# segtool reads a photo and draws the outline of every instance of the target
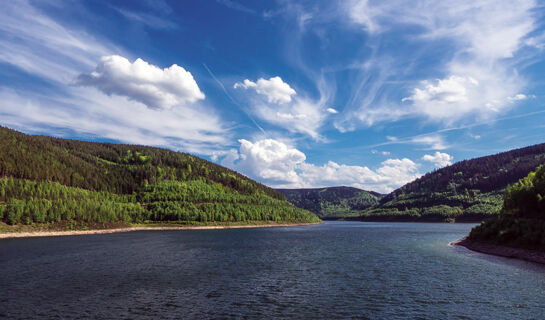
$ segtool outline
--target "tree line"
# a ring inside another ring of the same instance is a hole
[[[545,165],[541,165],[537,169],[507,188],[504,198],[503,206],[500,214],[497,218],[486,221],[472,230],[470,234],[471,239],[518,247],[545,250]]]
[[[233,193],[219,184],[211,185],[202,180],[184,182],[164,181],[157,184],[143,186],[142,191],[128,195],[117,195],[103,191],[94,191],[66,186],[56,182],[44,181],[39,182],[9,177],[0,180],[0,220],[10,225],[21,224],[29,225],[36,223],[57,223],[63,221],[90,222],[104,223],[109,222],[123,222],[134,223],[171,221],[180,222],[237,222],[260,221],[293,222],[316,222],[320,220],[312,213],[295,207],[287,202],[264,195],[260,196]]]
[[[416,217],[420,220],[436,219],[437,215],[429,215],[428,212],[439,212],[450,219],[463,220],[480,220],[499,214],[503,201],[503,196],[507,187],[525,176],[545,161],[545,143],[528,147],[474,159],[461,161],[452,165],[429,173],[401,187],[381,198],[379,204],[361,212],[362,219],[367,219],[370,215],[379,213],[383,216],[387,216],[388,212],[393,217],[401,215]],[[456,212],[462,211],[461,216]],[[415,215],[417,211],[419,216]]]
[[[89,142],[28,135],[0,126],[0,177],[10,177],[41,181],[55,181],[64,185],[98,191],[104,191],[120,194],[130,194],[138,190],[144,182],[151,184],[164,180],[188,181],[198,179],[204,179],[208,182],[218,183],[243,194],[267,195],[273,198],[284,200],[284,196],[271,188],[256,182],[236,172],[203,159],[185,153],[145,146]]]

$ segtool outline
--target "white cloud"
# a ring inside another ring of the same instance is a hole
[[[432,155],[425,154],[422,158],[422,160],[426,161],[431,162],[438,168],[444,167],[452,164],[453,157],[446,153],[436,152]]]
[[[246,79],[241,83],[235,83],[234,88],[255,89],[258,94],[263,95],[267,97],[269,103],[276,103],[281,104],[291,102],[292,96],[296,94],[296,91],[283,81],[280,77],[276,76],[277,77],[272,77],[268,80],[262,78],[258,79],[257,83]]]
[[[161,146],[201,154],[210,154],[229,143],[230,135],[220,119],[212,109],[202,106],[198,109],[186,108],[175,108],[168,110],[152,110],[142,104],[120,96],[108,96],[93,88],[85,88],[75,87],[63,97],[45,97],[26,91],[20,92],[0,87],[0,98],[3,102],[0,107],[1,124],[26,132],[46,133],[61,136],[89,136],[116,140],[127,143]]]
[[[14,66],[31,74],[52,82],[66,84],[71,82],[78,74],[77,70],[83,70],[94,66],[98,57],[122,50],[75,27],[67,27],[60,24],[34,7],[27,1],[10,1],[3,3],[0,12],[0,61]]]
[[[306,158],[304,154],[298,150],[289,146],[282,142],[272,139],[259,140],[254,143],[244,139],[239,139],[240,147],[238,155],[231,154],[222,160],[222,164],[239,170],[251,176],[267,181],[282,181],[286,183],[297,183],[299,179],[295,169],[298,165],[304,162]]]
[[[327,108],[326,111],[331,114],[338,114],[338,110],[337,110],[333,108]]]
[[[508,94],[520,90],[520,85],[514,82],[512,77],[502,74],[504,71],[497,71],[485,70],[478,67],[467,71],[476,77],[480,77],[481,81],[476,80],[473,76],[459,76],[453,75],[447,78],[438,80],[434,83],[429,81],[423,81],[420,87],[414,88],[412,95],[402,100],[412,102],[412,113],[423,115],[431,119],[451,123],[465,116],[472,114],[485,118],[489,116],[494,115],[510,106],[509,102],[524,100],[526,96],[518,93],[512,97]]]
[[[251,107],[248,112],[253,114],[260,119],[293,133],[298,133],[307,135],[316,140],[326,140],[320,135],[319,130],[327,117],[331,113],[326,106],[329,100],[329,96],[322,87],[319,88],[320,94],[320,98],[316,100],[303,95],[294,95],[297,93],[286,83],[284,83],[280,77],[274,77],[267,80],[261,78],[256,82],[246,79],[242,82],[235,83],[233,88],[255,89],[258,94],[266,97],[266,99],[255,96],[244,97],[248,102]]]
[[[409,143],[427,145],[429,149],[442,150],[446,149],[449,147],[448,146],[445,142],[443,137],[439,135],[426,135],[422,136],[419,136],[413,137],[408,140]]]
[[[406,138],[399,138],[391,136],[386,136],[387,142],[381,144],[375,145],[378,146],[382,145],[399,144],[414,144],[427,146],[425,147],[429,149],[439,150],[443,150],[449,148],[449,146],[441,135],[437,134],[426,134],[424,135],[419,135]]]
[[[128,83],[110,83],[116,94],[109,96],[94,88],[70,85],[83,70],[94,70],[101,57],[116,54],[129,56],[107,40],[82,30],[76,25],[70,25],[54,19],[27,1],[22,0],[3,3],[0,12],[0,62],[9,64],[48,84],[46,93],[34,86],[37,81],[29,81],[29,86],[20,87],[16,90],[0,86],[0,124],[29,133],[49,134],[59,136],[83,136],[95,139],[109,139],[128,143],[153,145],[202,154],[209,154],[230,143],[231,134],[213,108],[201,102],[191,106],[182,105],[173,109],[158,110],[147,108],[141,101],[158,104],[163,103],[160,93],[176,93],[176,99],[189,103],[191,99],[191,93],[183,95],[178,87],[166,88],[154,82],[150,87],[157,86],[157,92],[141,97],[134,94],[127,88],[119,89],[124,85],[139,87],[136,82],[138,71],[143,73],[142,86],[151,75],[156,76],[155,67],[148,65],[141,70],[133,70],[136,66],[130,63],[131,73],[126,74]],[[154,1],[152,5],[166,12],[169,7],[161,6],[161,2]],[[169,72],[156,68],[164,75]],[[174,67],[174,73],[182,74]]]
[[[80,74],[76,84],[95,87],[109,95],[114,94],[127,97],[132,100],[141,102],[153,109],[167,109],[180,104],[192,103],[205,97],[200,90],[191,73],[175,64],[168,68],[162,69],[150,64],[139,58],[132,63],[124,57],[115,55],[102,57],[95,71],[90,74]]]
[[[216,0],[216,2],[229,8],[246,13],[254,14],[257,12],[256,11],[245,6],[237,2],[230,0]]]
[[[517,66],[537,54],[537,50],[521,52],[531,45],[535,47],[536,38],[528,38],[538,26],[535,10],[537,2],[533,0],[520,0],[514,6],[511,0],[412,1],[400,0],[387,1],[352,0],[345,3],[345,12],[352,24],[361,27],[374,39],[380,39],[400,30],[410,30],[406,38],[410,46],[417,43],[423,48],[441,47],[441,52],[436,58],[442,62],[437,70],[438,80],[426,80],[413,86],[401,106],[387,96],[389,91],[384,89],[389,80],[396,80],[396,75],[404,72],[403,67],[420,61],[412,60],[404,65],[393,64],[376,49],[372,65],[378,65],[375,79],[367,78],[366,88],[369,88],[364,98],[354,99],[355,103],[360,103],[359,109],[348,111],[345,119],[339,120],[336,126],[340,131],[354,129],[354,118],[368,126],[384,121],[396,121],[403,118],[422,116],[434,121],[450,123],[469,117],[490,118],[513,107],[513,102],[523,100],[514,98],[527,86],[527,81],[517,73]]]
[[[517,94],[511,97],[508,97],[508,100],[512,101],[516,101],[525,100],[529,98],[527,95],[519,93],[520,94]]]
[[[118,11],[121,15],[127,19],[144,25],[151,28],[156,29],[174,29],[178,27],[177,24],[171,21],[165,16],[158,16],[154,14],[145,13],[141,12],[136,12],[114,7],[114,9]]]
[[[449,78],[437,80],[436,86],[428,81],[423,81],[421,88],[415,88],[411,96],[402,99],[402,101],[412,101],[423,113],[432,117],[453,117],[452,113],[459,113],[458,109],[452,107],[452,104],[456,104],[472,106],[468,101],[468,91],[477,90],[479,85],[478,81],[471,77],[466,77],[450,76]]]
[[[535,0],[521,0],[515,5],[510,0],[460,0],[455,2],[443,1],[423,1],[417,2],[404,0],[384,1],[353,0],[347,2],[345,9],[353,22],[362,26],[370,33],[382,33],[387,32],[397,27],[418,26],[425,30],[423,37],[432,38],[449,38],[459,42],[475,55],[493,58],[505,58],[512,57],[522,44],[522,39],[536,27],[535,19],[532,13],[537,4]]]
[[[326,117],[326,113],[322,109],[323,103],[314,101],[308,99],[298,98],[289,104],[279,105],[271,105],[255,102],[254,113],[261,119],[295,133],[301,133],[306,134],[313,138],[318,140],[322,139],[318,131]]]
[[[391,154],[390,152],[386,151],[381,151],[380,154],[384,156],[387,156]],[[374,149],[370,151],[372,152],[370,153],[374,154],[378,154],[379,152],[379,151]]]
[[[254,142],[240,139],[240,149],[230,151],[220,163],[249,175],[254,178],[276,187],[289,187],[296,188],[346,185],[379,192],[389,192],[396,188],[421,176],[418,170],[418,165],[409,159],[389,159],[382,162],[380,167],[374,170],[364,166],[353,166],[341,164],[331,161],[321,166],[307,163],[305,154],[281,141],[270,139],[265,139]]]

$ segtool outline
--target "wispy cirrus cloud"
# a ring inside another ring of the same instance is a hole
[[[27,132],[74,136],[88,136],[98,139],[109,139],[124,142],[162,146],[204,154],[211,154],[229,142],[231,135],[214,108],[204,100],[205,97],[192,75],[182,67],[174,65],[164,69],[150,64],[141,59],[130,62],[123,51],[108,41],[68,25],[64,25],[26,1],[6,2],[0,12],[0,63],[8,64],[25,72],[35,78],[50,84],[46,94],[40,94],[40,90],[10,88],[6,86],[0,87],[0,118],[3,124]],[[75,82],[86,87],[74,86]]]
[[[395,144],[404,145],[415,145],[423,147],[424,150],[444,150],[449,148],[449,144],[445,140],[445,139],[442,135],[435,133],[431,133],[427,134],[424,134],[406,137],[400,138],[393,136],[386,136],[386,142],[380,143],[370,147],[375,147],[389,145],[397,145]]]
[[[516,67],[537,53],[534,42],[539,40],[533,33],[539,25],[539,16],[536,12],[537,2],[533,0],[521,0],[515,5],[510,1],[493,1],[489,0],[445,2],[437,1],[381,1],[353,0],[345,3],[345,14],[353,26],[358,26],[378,44],[371,59],[375,61],[373,65],[385,63],[386,67],[373,67],[377,75],[374,79],[368,78],[364,97],[354,99],[349,105],[345,117],[338,120],[336,125],[341,131],[353,130],[359,123],[368,126],[381,122],[417,117],[449,124],[470,117],[477,117],[481,120],[491,118],[513,107],[515,100],[509,98],[526,93],[527,81],[517,71]],[[397,74],[406,74],[403,65],[390,64],[391,53],[381,48],[380,41],[403,30],[410,30],[398,43],[409,48],[416,47],[415,56],[400,57],[401,61],[405,60],[404,66],[414,66],[427,61],[440,61],[436,69],[419,82],[402,79],[409,92],[404,94],[400,88],[392,89],[389,83],[399,80]],[[434,45],[440,46],[442,51],[433,51]],[[430,47],[429,53],[423,50]]]
[[[123,54],[123,50],[108,42],[99,39],[83,30],[65,27],[26,1],[11,1],[4,3],[0,15],[0,62],[6,63],[46,80],[63,84],[71,83],[80,71],[92,67],[100,56],[115,53]]]
[[[254,14],[256,13],[256,11],[238,2],[231,0],[216,0],[216,2],[229,8],[235,10],[240,11],[245,13]]]
[[[53,134],[59,136],[83,136],[98,139],[109,139],[127,143],[160,146],[207,155],[223,149],[223,145],[229,144],[231,138],[220,117],[210,108],[174,108],[166,110],[154,110],[139,102],[118,95],[108,96],[93,88],[75,88],[57,95],[44,96],[27,91],[19,91],[0,87],[0,97],[3,102],[0,106],[0,116],[2,124],[25,132]]]
[[[126,19],[146,26],[153,29],[175,29],[179,26],[164,14],[159,15],[142,12],[137,12],[120,8],[114,7],[114,9]],[[158,11],[163,12],[162,9]]]
[[[320,135],[320,129],[326,119],[332,112],[327,107],[328,97],[322,96],[317,100],[300,95],[287,83],[283,81],[279,76],[272,77],[268,80],[261,78],[254,82],[246,79],[242,82],[238,82],[233,85],[234,89],[247,89],[255,90],[258,95],[244,97],[252,107],[252,112],[259,118],[271,124],[287,130],[292,133],[307,135],[316,140],[321,140],[325,139]]]

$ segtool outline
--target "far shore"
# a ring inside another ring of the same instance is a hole
[[[255,228],[282,227],[303,226],[321,224],[321,222],[314,223],[282,223],[260,224],[220,225],[203,225],[163,226],[140,226],[106,229],[82,230],[56,231],[17,232],[0,233],[0,239],[15,238],[40,237],[65,236],[87,235],[119,233],[138,231],[163,231],[186,230],[201,230],[224,229]]]
[[[517,248],[487,243],[470,240],[467,236],[461,239],[450,243],[451,245],[455,245],[462,246],[470,250],[486,254],[528,261],[545,265],[545,252],[520,248]]]

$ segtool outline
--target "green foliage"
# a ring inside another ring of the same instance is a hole
[[[239,193],[251,195],[265,195],[282,200],[286,199],[283,195],[238,173],[200,158],[184,153],[151,147],[143,146],[88,142],[27,135],[0,126],[0,177],[12,177],[40,181],[55,181],[64,185],[92,190],[112,192],[118,194],[130,194],[137,191],[145,181],[152,184],[165,179],[183,181],[203,179],[210,183],[218,183]]]
[[[450,213],[427,214],[425,209],[420,219],[428,218],[436,220],[438,215],[447,216],[458,221],[482,220],[499,214],[503,201],[503,195],[507,186],[524,177],[537,166],[545,162],[545,144],[533,146],[470,160],[465,160],[427,174],[381,198],[379,204],[372,207],[361,213],[362,218],[367,219],[369,215],[381,208],[383,212],[398,210],[430,208],[440,206],[458,207],[463,212],[460,214],[454,211],[447,211]],[[536,197],[528,187],[528,181],[513,188],[519,188],[519,199],[521,203],[512,202],[512,207],[523,208],[525,204],[534,208],[520,209],[529,212],[544,203],[535,204]],[[524,198],[523,194],[525,190],[529,192],[528,199]],[[542,198],[543,193],[539,193]]]
[[[511,216],[500,216],[482,223],[478,226],[472,229],[469,237],[473,240],[483,241],[503,245],[518,247],[541,250],[545,250],[545,220],[518,218]]]
[[[439,205],[437,206],[419,208],[406,208],[402,209],[394,208],[375,208],[367,210],[361,215],[353,218],[358,220],[375,221],[445,221],[450,222],[462,215],[462,211],[461,207],[453,207],[445,205]]]
[[[469,235],[471,239],[491,242],[504,245],[528,248],[545,250],[545,165],[542,165],[522,179],[507,188],[500,216],[482,223],[480,226],[474,228]]]
[[[296,206],[313,212],[320,217],[344,217],[352,215],[357,212],[371,207],[372,206],[378,204],[379,200],[382,195],[350,187],[330,187],[326,188],[306,189],[276,189],[285,195],[287,200]]]
[[[189,223],[270,221],[285,222],[317,222],[321,221],[313,214],[289,204],[283,195],[272,189],[249,179],[235,172],[202,159],[187,154],[149,147],[85,142],[26,135],[0,127],[0,216],[0,220],[8,224],[43,224],[64,222],[69,227],[83,226],[87,223],[139,223],[149,221],[181,221]]]
[[[508,188],[505,197],[502,212],[505,214],[526,218],[530,218],[545,219],[545,165],[541,165],[535,172],[531,172],[528,176],[520,180]]]
[[[153,185],[146,185],[140,192],[129,195],[117,195],[102,191],[93,191],[65,186],[58,183],[45,181],[41,182],[11,178],[0,179],[0,201],[7,203],[0,206],[0,220],[12,225],[16,224],[53,223],[64,221],[105,223],[110,222],[122,222],[139,223],[147,221],[210,222],[237,222],[260,221],[293,222],[319,222],[318,218],[310,212],[294,207],[285,201],[266,196],[236,194],[219,184],[211,185],[202,180],[184,182],[166,181]]]

